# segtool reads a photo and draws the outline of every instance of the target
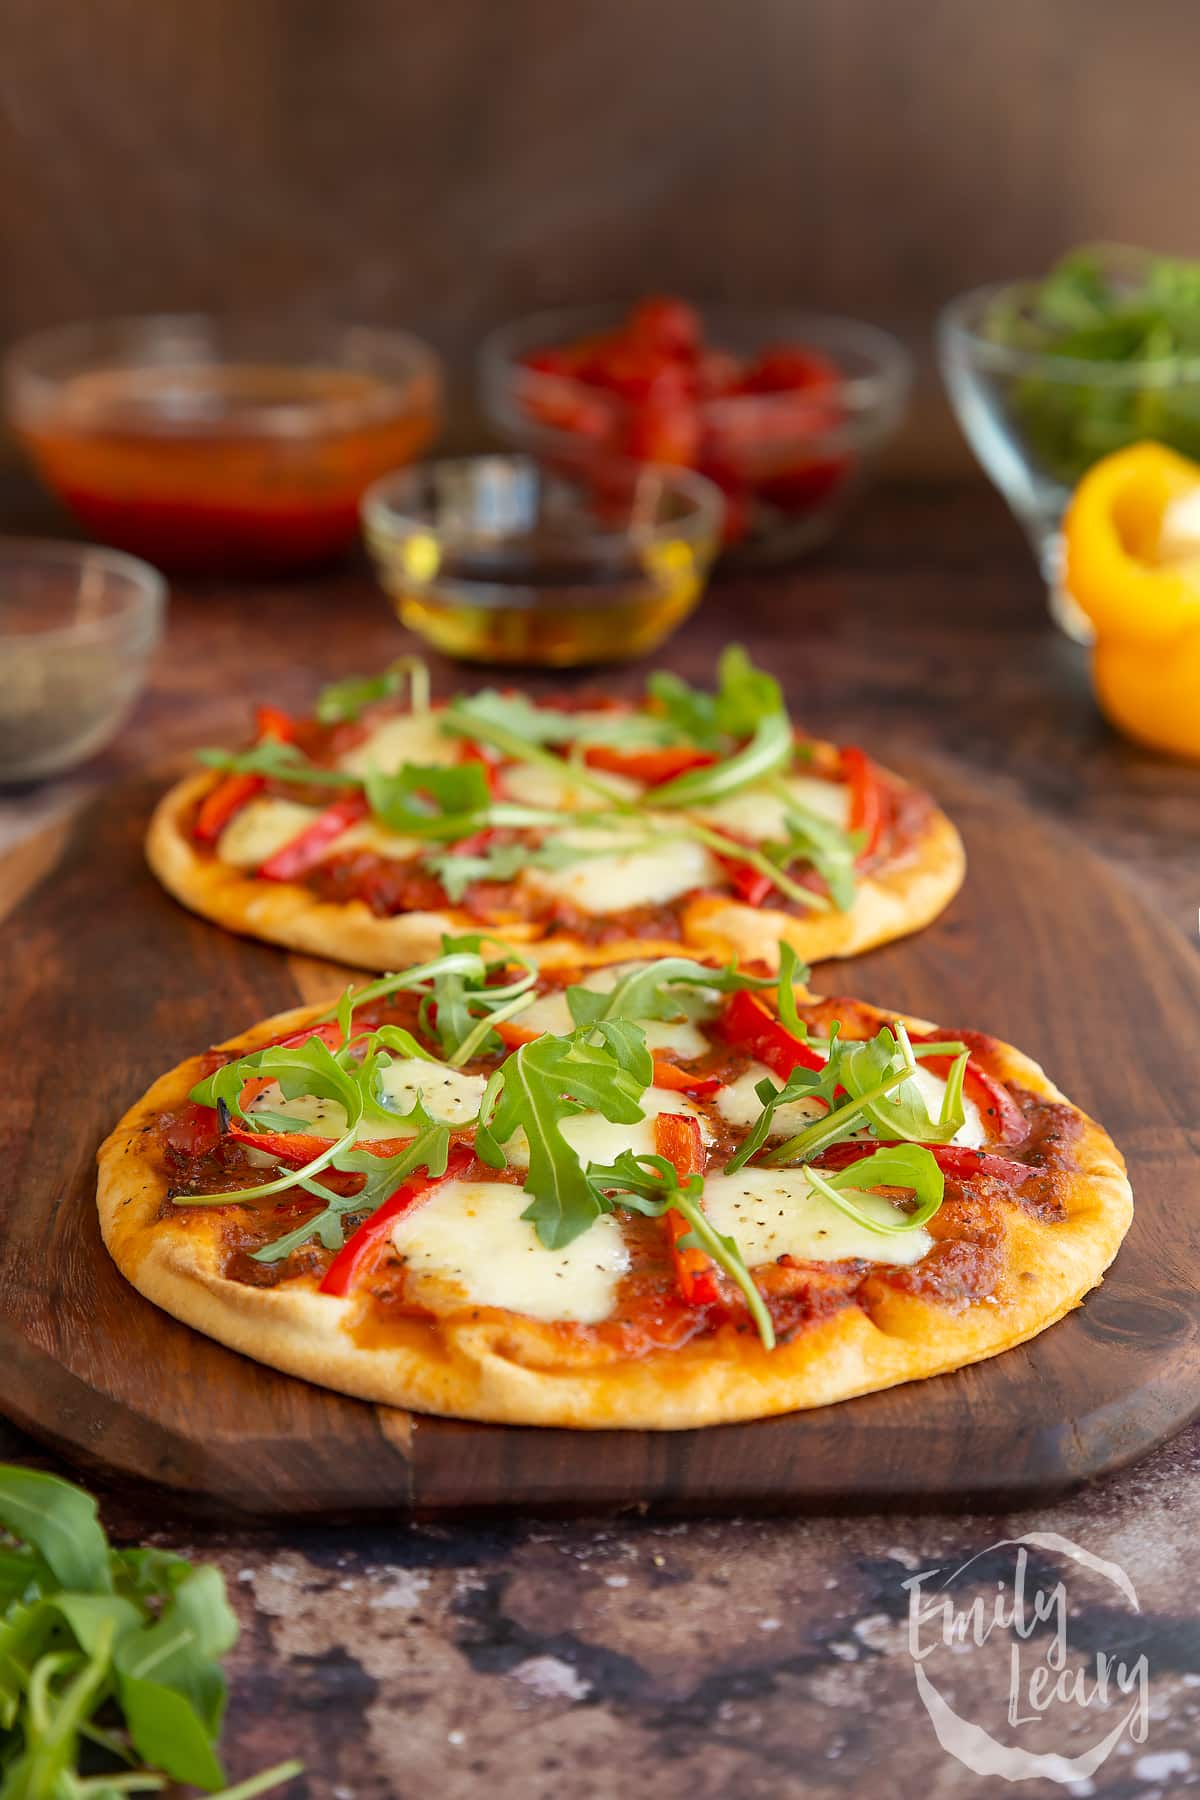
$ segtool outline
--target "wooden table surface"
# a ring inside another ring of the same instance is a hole
[[[905,1580],[912,1570],[952,1564],[1027,1531],[1055,1532],[1124,1568],[1142,1608],[1132,1625],[1098,1600],[1080,1625],[1099,1648],[1149,1658],[1150,1732],[1067,1792],[1153,1800],[1200,1781],[1192,1756],[1200,1710],[1200,1648],[1194,1546],[1200,1535],[1200,1426],[1132,1471],[1066,1501],[1003,1518],[889,1516],[798,1522],[539,1524],[195,1536],[117,1493],[103,1497],[109,1526],[221,1562],[246,1629],[233,1659],[228,1761],[238,1776],[295,1751],[310,1771],[291,1791],[341,1800],[388,1800],[397,1795],[613,1796],[642,1788],[662,1796],[991,1795],[999,1784],[971,1774],[941,1749],[918,1698],[907,1643]],[[1195,934],[1200,893],[1200,773],[1135,750],[1110,735],[1092,708],[1082,654],[1053,631],[1024,544],[993,495],[977,489],[894,489],[871,498],[841,543],[795,571],[720,581],[670,653],[676,668],[702,679],[723,642],[741,638],[785,680],[796,712],[817,731],[868,744],[884,761],[931,770],[947,757],[1085,841],[1160,910],[1164,930]],[[0,836],[8,894],[37,868],[28,833],[109,780],[236,732],[252,695],[299,706],[326,675],[372,666],[402,641],[363,569],[288,588],[174,591],[169,634],[150,689],[117,745],[84,772],[39,790],[0,795]],[[16,495],[5,509],[10,530],[48,523]],[[0,1454],[44,1460],[21,1436],[0,1424]],[[1065,1791],[1041,1779],[1022,1788],[1040,1798]],[[1095,1739],[1085,1718],[1063,1753]],[[1021,880],[1021,843],[1012,844],[1013,880]]]

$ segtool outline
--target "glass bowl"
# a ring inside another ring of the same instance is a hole
[[[381,580],[403,624],[449,656],[473,661],[562,667],[637,658],[655,649],[697,605],[718,543],[722,514],[721,491],[691,471],[647,466],[632,470],[602,493],[522,456],[489,455],[428,463],[384,478],[367,491],[362,509],[365,536]]]
[[[782,344],[802,345],[830,361],[842,378],[834,399],[802,391],[726,394],[697,400],[700,443],[690,462],[722,488],[727,500],[725,544],[755,558],[782,559],[818,545],[833,533],[883,445],[894,435],[904,416],[911,379],[911,359],[897,340],[872,326],[846,319],[781,310],[717,305],[697,308],[706,345],[744,360]],[[543,350],[569,346],[619,326],[629,309],[613,305],[538,313],[494,331],[481,346],[479,373],[484,412],[506,440],[550,463],[604,481],[626,460],[631,411],[618,395],[595,385],[528,366],[525,359]]]
[[[1045,579],[1052,616],[1077,642],[1092,642],[1092,626],[1064,587],[1061,520],[1076,483],[1093,463],[1116,449],[1146,438],[1162,441],[1190,456],[1200,456],[1200,358],[1117,362],[1085,360],[994,341],[987,333],[987,321],[1000,307],[1017,319],[1031,305],[1042,283],[1025,281],[980,288],[957,298],[942,313],[937,331],[943,377],[962,430],[980,464],[1001,493],[1027,535]]]
[[[166,601],[166,585],[156,570],[127,555],[100,548],[42,540],[0,539],[0,781],[13,782],[46,777],[77,765],[107,744],[122,725],[145,682],[149,660],[161,633]]]
[[[278,571],[326,561],[345,551],[356,538],[358,501],[371,480],[419,455],[436,432],[440,407],[440,368],[431,350],[405,333],[361,328],[259,326],[204,317],[159,315],[68,327],[40,333],[19,343],[5,359],[5,386],[9,421],[47,486],[70,507],[89,532],[173,570],[197,572]]]

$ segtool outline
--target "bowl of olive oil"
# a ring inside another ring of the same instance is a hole
[[[723,499],[717,486],[691,471],[663,466],[631,467],[599,488],[520,455],[486,455],[430,462],[383,477],[366,492],[362,505],[363,530],[381,582],[402,624],[444,654],[466,661],[533,666],[567,667],[635,659],[653,651],[697,607],[720,541]]]

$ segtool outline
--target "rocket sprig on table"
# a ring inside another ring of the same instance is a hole
[[[220,1570],[156,1549],[115,1549],[108,1543],[91,1496],[57,1476],[0,1464],[0,1800],[113,1800],[124,1794],[162,1791],[175,1781],[221,1792],[221,1800],[250,1800],[299,1774],[303,1765],[291,1759],[228,1789],[216,1751],[227,1696],[221,1661],[239,1635]]]

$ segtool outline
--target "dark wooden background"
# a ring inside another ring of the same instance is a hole
[[[927,363],[931,322],[941,301],[975,282],[1038,270],[1072,241],[1108,236],[1200,253],[1194,186],[1200,130],[1193,91],[1200,60],[1200,7],[1182,0],[648,0],[19,0],[6,0],[0,20],[0,343],[46,323],[117,312],[191,307],[292,312],[411,324],[453,357],[460,371],[459,432],[469,429],[469,353],[485,327],[533,305],[621,296],[664,284],[702,296],[805,303],[870,318],[898,330],[926,359],[918,405],[896,459],[911,471],[963,466],[966,458]]]

